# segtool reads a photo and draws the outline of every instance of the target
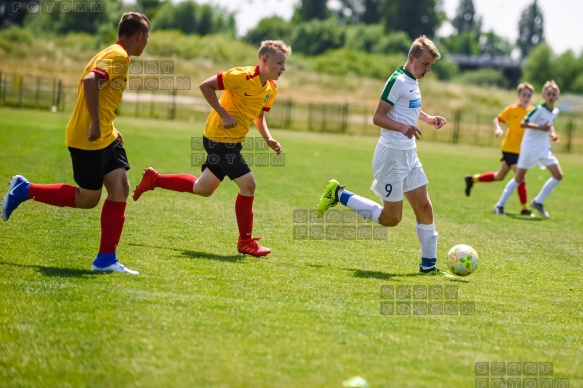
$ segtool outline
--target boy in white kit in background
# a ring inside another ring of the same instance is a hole
[[[560,91],[558,85],[552,79],[543,85],[543,98],[545,102],[536,106],[522,121],[521,126],[526,128],[521,145],[521,150],[517,164],[516,176],[508,182],[498,202],[494,207],[494,212],[499,215],[504,215],[504,205],[512,193],[524,179],[527,170],[539,163],[541,167],[546,167],[552,175],[543,186],[541,190],[531,203],[532,207],[539,211],[540,215],[545,218],[549,218],[549,213],[544,209],[543,202],[548,197],[564,177],[558,161],[552,152],[550,140],[557,142],[559,140],[553,125],[554,121],[559,113],[559,109],[554,106],[559,99]]]

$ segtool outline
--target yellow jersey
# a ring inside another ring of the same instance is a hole
[[[105,148],[115,140],[118,136],[113,123],[116,116],[114,112],[121,101],[127,83],[130,58],[120,41],[106,48],[93,57],[86,66],[82,74],[78,87],[78,94],[75,109],[66,128],[66,137],[65,144],[70,147],[87,150],[97,150]],[[87,139],[91,118],[85,100],[83,80],[91,71],[100,74],[104,77],[99,83],[99,108],[101,137],[92,142]]]
[[[529,104],[525,110],[518,104],[513,104],[508,106],[497,116],[500,123],[507,123],[507,130],[501,146],[503,152],[519,154],[521,142],[524,134],[525,128],[521,127],[520,123],[524,119],[528,112],[532,110],[534,106]]]
[[[250,66],[233,68],[225,72],[218,72],[217,77],[219,90],[224,90],[220,98],[220,102],[223,107],[238,123],[237,127],[228,129],[224,128],[220,117],[214,109],[207,119],[204,136],[209,139],[220,143],[237,142],[242,142],[249,131],[251,122],[260,115],[261,111],[268,112],[273,104],[277,91],[275,82],[271,79],[262,86],[258,66]]]

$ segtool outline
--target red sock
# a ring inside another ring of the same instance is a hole
[[[479,182],[490,182],[494,181],[495,173],[496,172],[487,172],[479,175],[479,179],[478,177]]]
[[[101,216],[101,237],[99,253],[115,253],[118,244],[121,236],[125,219],[125,215],[124,213],[126,206],[126,202],[116,202],[106,199],[103,206]]]
[[[243,196],[238,194],[235,204],[235,210],[239,231],[239,238],[243,240],[252,239],[253,219],[253,214],[254,214],[252,209],[254,198],[253,196]]]
[[[77,188],[74,186],[63,184],[50,184],[46,185],[40,184],[30,184],[28,191],[29,198],[39,202],[55,206],[64,207],[71,207],[75,208],[75,197]]]
[[[159,187],[165,189],[180,192],[184,192],[193,193],[193,186],[198,178],[195,176],[187,174],[159,174],[156,179],[155,183],[155,187]]]
[[[527,191],[525,182],[524,181],[520,183],[517,189],[519,198],[522,205],[525,205],[527,202]]]

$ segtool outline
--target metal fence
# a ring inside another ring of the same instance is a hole
[[[342,103],[325,103],[282,99],[277,101],[267,115],[268,124],[272,128],[280,128],[298,131],[306,131],[363,135],[379,135],[379,128],[373,125],[372,118],[376,106]],[[117,115],[159,119],[186,120],[197,126],[203,127],[211,108],[202,97],[194,97],[190,90],[126,90],[122,102],[117,110]],[[0,106],[45,109],[53,111],[73,111],[78,86],[66,85],[58,78],[47,78],[0,72]],[[493,136],[493,116],[463,113],[458,111],[439,113],[447,118],[449,124],[439,130],[434,130],[422,123],[419,125],[423,132],[422,141],[426,141],[485,146],[495,146],[501,142]],[[583,117],[571,114],[561,113],[555,122],[555,128],[561,140],[553,149],[558,152],[583,154],[583,131],[575,130],[583,127]]]

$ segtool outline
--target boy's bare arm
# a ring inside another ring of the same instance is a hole
[[[499,122],[498,116],[496,116],[493,121],[494,122],[495,130],[495,136],[498,137],[502,136],[503,132],[503,131],[500,125],[500,120]]]
[[[443,117],[430,115],[423,111],[420,111],[420,119],[426,123],[433,126],[437,129],[439,129],[445,125],[447,120]]]
[[[217,113],[221,117],[223,126],[226,128],[233,128],[238,125],[237,121],[223,108],[215,92],[219,89],[217,76],[215,75],[200,83],[199,87],[204,97],[209,104]]]
[[[254,123],[262,137],[263,137],[269,147],[275,151],[278,156],[282,152],[282,148],[280,145],[271,135],[269,130],[265,118],[263,110],[258,117],[254,119]]]
[[[540,125],[523,120],[521,123],[521,126],[525,128],[528,128],[536,130],[547,131],[552,127],[547,124]]]
[[[90,141],[95,141],[101,137],[99,107],[99,81],[104,78],[103,75],[94,72],[90,72],[83,78],[83,83],[85,102],[91,118],[91,121],[86,138]]]

